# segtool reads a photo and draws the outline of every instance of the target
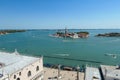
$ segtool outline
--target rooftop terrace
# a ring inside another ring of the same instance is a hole
[[[120,80],[120,67],[118,66],[113,66],[105,65],[101,65],[101,69],[105,80],[110,80],[108,79],[113,80]]]
[[[88,67],[86,67],[85,78],[85,80],[102,80],[101,77],[100,73],[98,68]]]

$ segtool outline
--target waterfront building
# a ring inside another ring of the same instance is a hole
[[[101,77],[100,72],[98,68],[90,67],[86,67],[85,76],[85,80],[102,80]]]
[[[104,80],[120,80],[120,66],[114,66],[104,65],[99,66],[101,67],[102,77],[103,75]]]
[[[0,52],[0,80],[43,80],[43,59],[42,57],[38,58],[34,57],[30,57],[21,55],[15,51],[14,53],[10,53]]]

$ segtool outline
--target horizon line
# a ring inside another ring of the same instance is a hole
[[[17,28],[12,28],[10,29],[0,29],[1,30],[51,30],[62,29],[66,29],[64,28],[52,28],[54,29],[46,28],[34,28],[24,29],[20,28],[16,29]],[[91,30],[95,30],[99,29],[103,30],[112,29],[120,29],[120,28],[80,28],[82,29],[89,30],[87,29]],[[79,28],[66,28],[69,29],[74,29],[72,30],[77,29],[81,29]]]

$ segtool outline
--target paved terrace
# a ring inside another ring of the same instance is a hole
[[[107,80],[120,80],[120,67],[118,66],[113,66],[105,65],[101,65],[102,74],[104,75],[104,79]]]
[[[86,67],[85,76],[85,80],[102,80],[101,77],[100,73],[98,68],[90,67]]]
[[[61,78],[60,80],[76,80],[77,78],[77,72],[76,71],[72,71],[60,70]],[[52,77],[50,78],[54,77],[57,77],[58,75],[58,69],[48,68],[44,67],[44,80],[50,80],[48,78]],[[79,71],[79,76],[80,80],[84,80],[84,73],[80,72]],[[51,79],[54,80],[58,80],[56,79]]]

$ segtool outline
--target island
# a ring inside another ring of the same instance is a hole
[[[0,30],[0,35],[3,35],[11,33],[21,32],[25,32],[27,30]]]
[[[83,31],[79,32],[68,32],[68,30],[66,29],[63,31],[58,31],[54,34],[51,36],[56,37],[71,38],[87,38],[89,36],[89,32],[84,31],[83,33]]]
[[[102,34],[97,34],[96,37],[120,37],[120,33],[114,32],[110,33],[106,33]]]

